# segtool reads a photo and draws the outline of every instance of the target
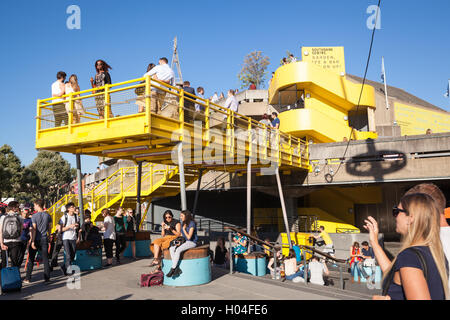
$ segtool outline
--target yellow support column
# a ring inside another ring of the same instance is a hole
[[[147,123],[148,133],[151,133],[151,80],[149,75],[147,75],[145,81],[145,105],[146,119]]]
[[[210,100],[208,99],[206,103],[205,114],[205,135],[206,147],[208,147],[210,142],[209,143],[210,137]]]
[[[104,120],[105,128],[108,128],[108,122],[110,114],[110,97],[109,93],[110,85],[106,83],[104,93],[105,98],[104,99],[105,103],[104,110]]]
[[[72,134],[72,130],[73,116],[74,102],[73,97],[73,93],[72,91],[69,95],[69,108],[68,121],[68,125],[69,133]]]
[[[38,98],[37,103],[37,109],[36,126],[36,142],[38,141],[40,137],[41,123],[41,114],[40,101]]]

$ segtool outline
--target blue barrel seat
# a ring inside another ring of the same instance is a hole
[[[178,265],[182,272],[178,277],[171,277],[169,278],[165,275],[171,270],[172,264],[169,249],[163,250],[164,257],[162,261],[162,270],[164,274],[164,285],[173,286],[189,286],[200,285],[208,283],[211,281],[211,266],[209,252],[209,244],[185,250],[181,255],[180,260]]]
[[[259,252],[253,252],[248,254],[244,254],[234,255],[233,259],[234,266],[234,270],[240,272],[254,275],[255,276],[265,276],[267,271],[267,265],[266,254]]]

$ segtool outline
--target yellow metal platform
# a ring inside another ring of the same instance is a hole
[[[188,93],[181,89],[147,77],[65,95],[62,102],[53,97],[37,101],[36,136],[36,148],[54,151],[131,160],[137,162],[144,161],[168,165],[178,165],[176,144],[183,142],[184,167],[189,168],[203,168],[227,171],[245,169],[248,158],[252,156],[252,167],[266,167],[276,164],[282,169],[309,170],[308,147],[304,141],[291,135],[270,128],[255,120]],[[199,105],[204,111],[195,112],[194,104]],[[60,111],[63,102],[69,112]]]

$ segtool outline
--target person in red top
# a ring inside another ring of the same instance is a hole
[[[358,284],[360,281],[360,273],[357,267],[358,263],[362,260],[361,256],[362,256],[359,243],[358,242],[354,242],[353,246],[350,247],[350,266],[352,278],[351,279],[352,284],[354,281],[354,276],[356,272],[358,275]]]
[[[249,90],[256,90],[257,88],[255,84],[256,83],[251,82],[250,87],[249,85]]]

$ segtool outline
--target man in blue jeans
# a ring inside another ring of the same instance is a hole
[[[367,241],[363,241],[361,244],[362,247],[361,252],[363,260],[358,262],[357,267],[360,272],[360,273],[368,282],[368,287],[369,285],[374,283],[375,271],[375,257],[373,249],[369,247],[369,245]],[[364,269],[364,263],[366,263],[366,265],[370,265],[370,266],[372,270],[371,276],[370,277]]]
[[[50,270],[48,256],[48,234],[51,229],[52,225],[52,219],[50,215],[43,210],[44,205],[44,201],[41,199],[39,199],[34,202],[34,209],[36,213],[32,215],[32,216],[31,245],[29,248],[29,260],[27,265],[26,276],[24,282],[25,284],[30,282],[36,254],[38,250],[41,252],[42,262],[44,266],[44,282],[49,284],[50,280]]]
[[[79,219],[75,212],[75,205],[72,201],[66,205],[67,213],[62,216],[59,222],[62,234],[62,238],[65,254],[65,264],[61,264],[61,268],[64,274],[67,275],[67,271],[70,267],[75,259],[76,251],[76,244],[78,236],[79,224]]]

